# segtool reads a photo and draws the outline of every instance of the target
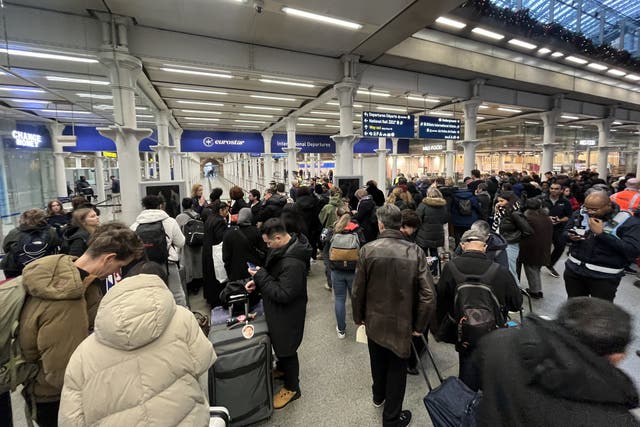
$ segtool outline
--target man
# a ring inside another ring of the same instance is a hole
[[[165,240],[168,250],[168,255],[167,259],[153,259],[150,255],[150,260],[162,264],[166,264],[169,276],[168,282],[168,286],[173,294],[177,304],[183,306],[187,306],[185,293],[181,283],[179,271],[180,249],[184,247],[185,243],[185,238],[176,220],[168,215],[162,208],[162,199],[158,196],[151,195],[143,198],[142,203],[144,209],[138,216],[130,228],[140,236],[142,228],[149,228],[148,224],[158,223],[162,229],[157,231],[164,233]],[[149,242],[143,238],[149,257]],[[142,226],[141,230],[137,229]]]
[[[458,293],[457,288],[460,284],[452,272],[451,263],[466,278],[475,278],[480,277],[492,267],[494,272],[491,278],[482,284],[489,286],[499,303],[503,313],[520,310],[522,303],[522,295],[510,271],[488,259],[485,253],[487,249],[486,241],[487,235],[472,228],[463,234],[460,245],[463,253],[446,264],[437,285],[437,314],[438,324],[442,325],[448,318],[454,320],[457,326],[461,315],[455,307]],[[459,354],[459,378],[473,390],[477,390],[479,386],[479,379],[475,370],[472,365],[472,355],[475,349],[474,344],[466,347],[461,345],[456,337],[446,336],[447,342],[456,342],[456,350]]]
[[[272,189],[268,189],[265,193],[257,219],[258,226],[264,223],[271,218],[279,218],[282,212],[283,208],[287,202],[286,196],[278,193],[277,190]]]
[[[297,198],[298,189],[300,188],[300,183],[297,179],[292,182],[292,186],[289,191],[289,198],[293,200],[293,202],[295,202]]]
[[[640,255],[640,220],[627,212],[621,211],[615,203],[611,202],[606,192],[596,191],[586,197],[583,207],[574,213],[572,220],[568,222],[565,234],[572,243],[570,253],[565,265],[564,279],[568,297],[590,296],[613,301],[619,284],[624,274],[624,269]]]
[[[594,298],[571,298],[561,307],[555,320],[545,320],[531,314],[521,328],[510,328],[491,333],[481,341],[474,358],[481,374],[483,397],[478,408],[477,425],[484,427],[508,426],[515,427],[540,426],[550,427],[573,426],[639,426],[640,422],[628,411],[638,406],[638,394],[631,379],[616,366],[624,359],[626,348],[632,337],[632,321],[630,315],[621,308],[609,302]]]
[[[468,230],[475,221],[479,220],[480,205],[473,191],[465,188],[461,188],[453,192],[452,202],[450,207],[451,221],[453,225],[455,242],[458,244],[463,233]]]
[[[610,200],[618,205],[621,210],[631,211],[635,215],[640,209],[640,192],[638,187],[639,183],[638,179],[634,178],[631,178],[626,181],[626,185],[625,189],[610,196]]]
[[[287,233],[284,223],[279,218],[271,218],[264,223],[261,229],[262,238],[269,249],[264,268],[249,269],[249,274],[254,278],[246,284],[245,288],[250,293],[257,289],[262,294],[265,314],[267,321],[274,351],[278,359],[278,366],[274,376],[283,375],[285,384],[274,397],[274,409],[281,409],[289,403],[301,397],[299,382],[299,363],[297,350],[303,338],[307,299],[307,263],[311,255],[311,248],[307,242]]]
[[[353,317],[356,324],[366,324],[373,385],[373,406],[378,407],[384,405],[383,416],[383,426],[407,426],[411,420],[411,412],[402,408],[406,384],[407,364],[411,351],[411,337],[425,333],[434,308],[434,286],[423,251],[417,245],[406,240],[400,231],[402,215],[400,209],[393,205],[386,204],[377,210],[378,225],[380,232],[378,239],[367,244],[361,248],[352,291]]]
[[[257,223],[261,208],[260,192],[256,189],[251,189],[248,194],[249,206],[251,210],[252,216],[252,225],[256,225]]]
[[[481,173],[479,170],[475,169],[471,171],[471,176],[472,180],[467,184],[468,189],[474,193],[475,193],[477,188],[483,181],[481,178]]]
[[[549,216],[553,224],[553,233],[552,238],[553,250],[550,256],[550,264],[546,267],[552,277],[559,278],[559,274],[554,267],[557,262],[564,252],[566,245],[566,240],[563,236],[566,224],[570,219],[573,213],[571,203],[563,195],[562,186],[556,182],[552,182],[549,188],[549,196],[543,200],[543,205],[549,212]]]
[[[375,203],[378,207],[382,206],[385,202],[384,192],[377,187],[377,182],[373,180],[369,180],[366,184],[366,189],[368,194],[371,195]]]
[[[78,195],[82,195],[90,202],[94,194],[93,190],[89,182],[87,181],[85,176],[80,176],[78,181],[76,183],[76,191]]]
[[[111,187],[112,199],[112,203],[117,206],[114,206],[114,212],[121,212],[121,208],[120,203],[121,203],[120,194],[121,190],[120,187],[120,183],[119,179],[115,176],[111,175],[110,178],[112,183]]]
[[[66,255],[52,255],[35,261],[26,266],[22,278],[27,296],[20,318],[19,344],[27,361],[39,363],[40,370],[28,392],[36,407],[36,421],[40,427],[57,426],[58,411],[66,366],[74,350],[90,333],[101,296],[99,287],[91,283],[97,279],[104,279],[143,255],[144,248],[138,237],[123,224],[111,223],[103,226],[96,231],[83,255],[78,258]]]

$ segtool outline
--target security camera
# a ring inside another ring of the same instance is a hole
[[[264,8],[264,0],[254,0],[254,7],[257,13],[261,14],[263,12]]]

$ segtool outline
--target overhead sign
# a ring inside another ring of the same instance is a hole
[[[34,149],[51,148],[51,141],[49,133],[46,127],[47,126],[16,123],[15,128],[5,134],[6,136],[2,138],[6,147],[19,148]]]
[[[102,151],[102,156],[106,158],[111,158],[116,159],[117,157],[117,153],[115,152],[106,151]]]
[[[596,144],[596,140],[579,140],[578,145],[583,146],[595,146]]]
[[[436,143],[438,144],[434,144],[424,145],[422,149],[425,152],[440,152],[444,151],[446,147],[443,143]]]
[[[387,137],[412,138],[415,136],[414,125],[414,116],[410,115],[389,113],[373,112],[365,112],[362,113],[362,124],[363,136],[368,137]]]
[[[38,148],[42,142],[42,136],[38,134],[31,133],[19,131],[14,129],[11,134],[15,142],[16,146],[32,148]]]
[[[327,135],[308,135],[296,134],[296,148],[301,149],[300,153],[335,153],[336,149],[335,142]],[[287,134],[274,134],[271,143],[271,151],[274,153],[281,153],[287,146]]]
[[[419,138],[430,139],[460,140],[460,133],[461,123],[459,119],[454,119],[441,117],[419,116]]]
[[[95,152],[99,151],[116,152],[116,147],[115,142],[108,138],[101,135],[95,127],[89,126],[66,126],[63,131],[63,135],[76,135],[76,145],[62,148],[66,152]],[[157,132],[155,131],[151,136],[142,140],[139,145],[138,149],[142,152],[152,152],[150,146],[157,145]]]
[[[182,135],[181,140],[181,152],[225,152],[248,153],[260,153],[264,151],[263,137],[258,133],[229,132],[217,131],[205,131],[185,130]]]

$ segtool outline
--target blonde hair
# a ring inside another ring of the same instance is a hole
[[[350,221],[352,216],[348,213],[341,215],[340,217],[336,222],[334,226],[334,234],[342,233]]]
[[[443,196],[441,192],[435,187],[430,187],[427,191],[427,197],[432,198],[443,198]]]
[[[81,228],[87,231],[91,234],[95,231],[95,227],[86,227],[85,221],[87,217],[94,210],[90,208],[80,208],[73,211],[72,216],[71,225]]]
[[[453,178],[451,177],[445,177],[445,186],[451,187],[455,185]]]
[[[192,198],[196,197],[196,194],[199,188],[204,188],[202,184],[193,184],[192,187],[191,192],[191,196]]]

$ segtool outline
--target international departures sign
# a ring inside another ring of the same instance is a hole
[[[366,111],[362,113],[362,128],[364,137],[385,137],[412,138],[415,136],[414,123],[414,115],[375,112],[370,112]]]

